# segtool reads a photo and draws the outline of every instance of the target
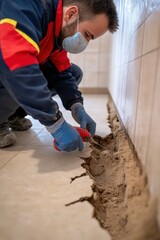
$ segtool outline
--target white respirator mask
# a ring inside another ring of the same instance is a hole
[[[77,33],[76,33],[72,36],[64,38],[63,42],[62,40],[62,44],[63,50],[64,48],[67,52],[75,54],[80,53],[85,50],[88,44],[88,42],[82,34],[82,33],[78,31],[78,30],[77,28]],[[78,22],[77,27],[78,29],[79,22],[79,18],[78,16]]]

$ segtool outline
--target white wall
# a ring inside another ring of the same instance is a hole
[[[110,64],[110,58],[111,50],[109,46],[110,46],[110,40],[109,34],[106,34],[101,37],[93,41],[91,40],[89,45],[85,51],[80,54],[71,54],[69,55],[71,62],[72,62],[80,66],[83,71],[84,75],[83,80],[80,86],[81,88],[90,89],[94,87],[95,91],[99,89],[107,89],[107,80],[108,64]]]
[[[111,66],[108,81],[108,87],[124,125],[137,151],[139,157],[143,164],[146,168],[148,173],[151,192],[153,197],[160,199],[160,1],[158,0],[117,0],[116,3],[120,20],[120,30],[113,36]]]

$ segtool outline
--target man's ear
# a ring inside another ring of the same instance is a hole
[[[77,6],[71,6],[66,9],[64,18],[65,22],[67,22],[72,19],[74,22],[76,20],[79,13],[78,8]]]

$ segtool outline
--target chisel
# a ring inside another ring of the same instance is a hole
[[[90,133],[89,133],[87,129],[79,128],[81,127],[74,126],[74,127],[80,135],[82,139],[83,142],[88,142],[92,144],[96,145],[104,149],[105,151],[106,149],[106,148],[93,139],[93,138]],[[56,139],[54,139],[54,148],[59,151],[61,151],[56,147],[55,142],[56,144]]]

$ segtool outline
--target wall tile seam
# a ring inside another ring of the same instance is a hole
[[[138,57],[128,61],[128,63],[131,63],[143,57],[142,56],[142,55]]]
[[[154,9],[154,10],[147,14],[146,12],[146,19],[147,21],[149,17],[155,12],[159,12],[160,14],[160,10]]]
[[[160,46],[158,46],[158,47],[151,50],[143,54],[142,57],[143,57],[154,52],[159,50],[160,48]]]
[[[140,54],[137,54],[138,51],[136,51],[136,55],[138,56],[132,56],[133,54],[132,52],[129,56],[128,62],[131,62],[138,59],[139,58],[143,56],[142,54],[143,50],[143,47],[144,46],[142,46],[141,46]],[[143,38],[144,38],[144,28],[143,31],[142,38]],[[142,44],[143,45],[143,39],[142,40],[142,42],[141,40]],[[130,56],[131,54],[131,58]],[[137,36],[137,38],[138,38],[138,37]],[[137,45],[138,45],[138,44],[137,43]],[[134,51],[134,53],[135,53],[135,52]]]
[[[0,168],[0,172],[1,170],[1,169],[5,167],[14,157],[19,154],[20,151],[21,153],[21,149],[18,153],[18,150],[14,155],[14,156],[12,156],[9,160],[8,158],[8,162],[7,160]]]
[[[144,30],[145,32],[146,22],[147,21],[150,16],[151,18],[151,14],[152,16],[155,12],[159,12],[160,15],[160,11],[152,11],[148,17],[147,18],[145,22]],[[148,52],[151,52],[157,49],[157,51],[160,47],[160,45],[158,47],[151,50]],[[147,52],[142,55],[145,56],[145,54],[149,53]],[[159,37],[160,35],[160,28],[159,30]],[[159,42],[160,44],[160,39],[159,38]]]
[[[153,49],[153,50],[146,52],[148,53],[143,54],[139,57],[129,60],[128,62],[132,62],[147,55],[159,50],[160,50],[160,47],[156,48]]]
[[[138,26],[131,34],[130,36],[131,38],[133,34],[134,35],[145,22],[146,21],[147,11],[148,3],[147,6],[144,8],[146,8],[145,12],[145,16],[144,19]]]
[[[130,39],[139,29],[146,21],[147,19],[148,21],[148,19],[155,11],[152,12],[148,15],[150,16],[145,17],[144,22],[143,20],[139,26],[138,24],[138,27],[129,35]],[[159,12],[160,14],[160,11],[156,11]],[[144,14],[147,15],[147,14],[148,13]]]
[[[148,15],[147,13],[146,20],[148,20],[148,18],[152,15],[154,11],[150,12]]]
[[[146,21],[145,19],[133,32],[129,35],[130,38],[136,33],[143,24],[145,24],[145,20]]]

